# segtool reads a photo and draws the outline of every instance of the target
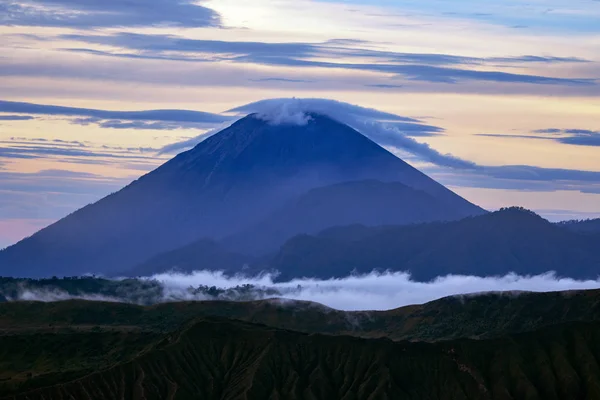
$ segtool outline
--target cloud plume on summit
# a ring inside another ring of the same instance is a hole
[[[402,116],[333,100],[314,98],[305,99],[289,98],[263,100],[232,109],[226,112],[243,116],[256,113],[256,117],[274,125],[305,125],[310,119],[310,114],[317,114],[326,116],[345,124],[353,128],[380,145],[395,148],[412,154],[419,158],[437,165],[453,168],[464,169],[475,169],[475,164],[448,154],[441,154],[427,144],[416,141],[410,136],[423,136],[432,132],[443,132],[443,128],[428,125],[417,119]],[[194,139],[169,145],[163,148],[162,152],[175,152],[191,147],[211,135],[203,134]],[[217,133],[216,130],[210,133]]]
[[[260,101],[230,110],[230,112],[255,113],[261,118],[275,124],[305,122],[307,117],[312,113],[324,115],[350,126],[375,142],[383,146],[393,147],[410,153],[424,160],[437,165],[453,168],[466,169],[475,168],[475,164],[448,154],[442,154],[432,148],[427,144],[419,142],[408,136],[410,129],[404,130],[410,123],[412,129],[417,129],[421,126],[423,131],[430,128],[426,125],[422,125],[420,120],[414,119],[359,106],[332,100],[320,99],[293,99],[272,99]],[[403,122],[403,125],[395,125],[394,123]]]
[[[589,191],[598,189],[590,188],[590,184],[600,186],[600,172],[520,165],[489,166],[480,164],[449,154],[441,153],[426,143],[421,143],[413,138],[443,134],[444,128],[430,125],[420,120],[334,100],[318,98],[279,98],[262,100],[229,110],[225,114],[234,114],[240,118],[250,113],[272,124],[287,124],[304,125],[309,119],[311,114],[324,115],[351,127],[380,145],[412,155],[417,159],[445,169],[453,170],[453,174],[459,177],[464,175],[472,180],[476,177],[494,180],[495,187],[510,188],[519,188],[518,181],[537,181],[551,186],[549,190],[582,190]],[[173,153],[188,149],[221,130],[218,128],[189,140],[165,146],[160,153]]]

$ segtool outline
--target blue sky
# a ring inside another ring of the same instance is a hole
[[[224,112],[264,99],[285,97],[326,98],[376,109],[403,118],[389,125],[394,133],[380,138],[381,144],[469,199],[489,209],[521,204],[551,219],[600,217],[600,23],[600,0],[471,1],[423,0],[418,1],[302,0],[215,0],[211,1],[171,0],[6,0],[0,6],[0,247],[6,246],[82,206],[96,200],[161,164],[177,151],[228,124],[236,115]]]

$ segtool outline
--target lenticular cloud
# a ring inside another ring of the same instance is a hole
[[[424,131],[431,130],[431,126],[423,124],[420,120],[328,99],[312,99],[283,98],[263,100],[226,111],[243,117],[249,114],[256,114],[256,117],[275,125],[287,124],[306,125],[310,119],[310,114],[318,114],[327,116],[353,128],[380,145],[394,148],[412,154],[425,161],[441,166],[462,169],[477,169],[477,165],[449,154],[443,154],[435,150],[425,143],[420,143],[408,135],[421,127]],[[170,145],[162,149],[162,152],[174,152],[193,146],[216,132],[216,130],[207,134],[203,134],[194,139]],[[411,126],[410,132],[405,132],[402,127]],[[438,131],[444,129],[435,127]]]
[[[460,169],[474,169],[479,168],[476,164],[459,158],[449,154],[443,154],[435,150],[425,143],[421,143],[406,135],[394,122],[403,122],[412,124],[417,127],[421,125],[421,121],[414,119],[359,106],[327,99],[268,99],[242,106],[229,111],[243,114],[256,113],[258,117],[273,124],[291,123],[301,125],[306,124],[311,113],[324,115],[350,126],[380,145],[391,147],[410,153],[428,162],[441,166]]]
[[[298,121],[298,116],[313,113],[325,115],[344,123],[356,118],[363,118],[382,121],[407,122],[419,123],[420,121],[412,118],[404,117],[395,114],[383,112],[372,108],[368,108],[328,99],[310,98],[305,99],[291,98],[280,98],[278,99],[268,99],[248,104],[228,111],[230,113],[235,113],[241,115],[245,115],[251,113],[256,113],[262,118],[275,124],[280,123],[294,123]]]

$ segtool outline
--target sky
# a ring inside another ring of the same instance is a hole
[[[227,126],[236,115],[253,110],[257,101],[274,98],[325,98],[370,108],[399,117],[387,125],[393,130],[379,137],[382,145],[469,200],[491,210],[515,204],[529,208],[552,220],[600,217],[600,23],[600,0],[454,0],[374,0],[210,0],[0,0],[0,248],[8,246],[83,206],[96,201],[151,170],[215,130]]]

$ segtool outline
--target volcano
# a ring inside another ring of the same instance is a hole
[[[0,253],[0,274],[27,277],[74,275],[86,273],[112,274],[123,271],[158,254],[175,249],[203,238],[219,240],[248,230],[265,220],[272,220],[288,205],[298,204],[291,211],[311,203],[295,201],[315,189],[350,182],[371,182],[367,184],[351,185],[353,200],[379,187],[372,181],[401,184],[401,189],[385,190],[386,196],[396,196],[378,204],[388,208],[378,210],[379,220],[387,212],[393,216],[402,210],[402,223],[420,222],[430,220],[453,220],[484,213],[482,209],[472,204],[425,175],[352,128],[324,115],[310,114],[300,123],[272,123],[253,113],[205,140],[192,149],[179,155],[115,193],[66,217]],[[344,218],[335,217],[335,223],[364,223],[353,210]],[[333,191],[336,201],[321,198],[319,203],[336,204],[344,201],[337,191],[325,190],[316,193],[322,197]],[[286,215],[286,225],[294,226],[293,215]],[[327,207],[322,207],[322,213],[328,213]]]

